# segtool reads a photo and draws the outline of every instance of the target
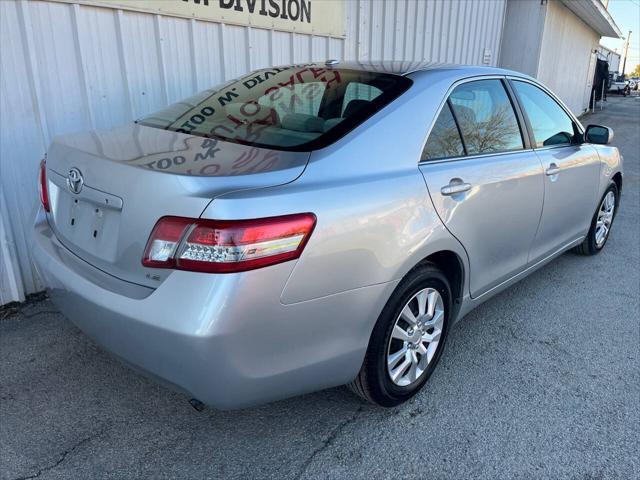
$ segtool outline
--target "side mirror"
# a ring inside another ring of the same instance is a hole
[[[610,143],[614,137],[613,130],[609,127],[597,125],[589,125],[586,130],[584,135],[585,141],[589,143],[606,145]]]

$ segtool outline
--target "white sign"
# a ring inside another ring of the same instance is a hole
[[[53,0],[66,3],[74,3],[118,9],[138,11],[239,25],[316,35],[341,37],[345,36],[344,23],[344,3],[340,0]]]

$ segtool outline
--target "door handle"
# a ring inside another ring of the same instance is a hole
[[[445,196],[449,196],[461,193],[468,191],[472,188],[471,184],[460,181],[461,182],[455,182],[451,181],[448,185],[441,187],[441,194]]]
[[[561,170],[555,163],[551,163],[550,165],[545,172],[546,175],[549,176],[557,175],[560,171]]]

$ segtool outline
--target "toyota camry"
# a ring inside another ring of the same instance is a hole
[[[586,256],[599,253],[606,245],[620,200],[622,185],[622,157],[610,143],[614,132],[600,125],[583,126],[555,95],[533,78],[504,69],[386,62],[368,65],[332,62],[266,68],[198,94],[118,128],[60,136],[53,141],[41,166],[39,181],[41,204],[34,226],[34,256],[54,302],[64,314],[103,347],[145,373],[184,392],[197,401],[221,409],[240,408],[344,384],[366,400],[382,406],[398,406],[422,389],[439,361],[453,323],[486,300],[569,249]]]

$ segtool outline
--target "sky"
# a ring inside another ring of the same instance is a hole
[[[632,31],[628,54],[628,59],[626,63],[626,73],[631,72],[640,61],[640,0],[610,0],[608,6],[608,11],[626,38],[629,30]],[[618,53],[623,54],[625,40],[603,37],[599,43],[611,49],[617,49]]]

